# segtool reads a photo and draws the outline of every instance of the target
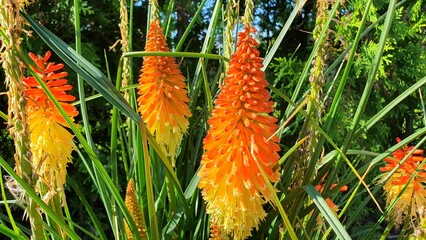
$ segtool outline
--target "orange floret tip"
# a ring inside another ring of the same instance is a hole
[[[67,72],[56,72],[63,69],[64,64],[56,64],[48,61],[51,55],[51,51],[47,51],[44,57],[38,56],[32,53],[29,53],[30,58],[37,64],[31,67],[44,82],[72,120],[78,113],[77,109],[69,103],[75,100],[75,97],[66,93],[68,91],[72,89],[72,86],[67,84],[67,80],[64,78],[68,75]],[[25,94],[28,99],[27,104],[27,108],[37,110],[44,109],[46,114],[54,117],[57,122],[64,126],[68,126],[63,117],[43,90],[37,81],[33,76],[23,78],[25,89]]]
[[[277,182],[279,178],[279,169],[273,170],[274,166],[278,163],[280,147],[277,143],[279,139],[273,134],[277,129],[277,119],[269,114],[273,111],[274,102],[270,101],[270,94],[266,88],[268,84],[265,78],[265,73],[261,70],[263,66],[259,51],[255,48],[259,45],[251,35],[256,30],[248,25],[239,33],[236,52],[232,56],[226,78],[215,101],[215,105],[208,123],[210,127],[203,143],[205,152],[202,157],[201,168],[199,172],[200,180],[199,186],[202,190],[202,194],[207,204],[207,213],[211,214],[211,221],[217,224],[222,234],[230,235],[234,239],[244,239],[251,235],[251,230],[257,227],[266,214],[261,206],[272,198],[272,194],[261,174],[259,165],[266,174],[270,182]]]
[[[187,119],[191,115],[188,105],[189,99],[187,95],[186,85],[184,81],[184,77],[178,67],[173,57],[159,56],[145,56],[139,80],[138,92],[139,96],[137,100],[138,101],[139,111],[149,131],[155,136],[157,141],[171,158],[173,164],[183,135],[186,133],[189,123]],[[145,51],[151,51],[170,52],[159,21],[152,21],[147,36]]]

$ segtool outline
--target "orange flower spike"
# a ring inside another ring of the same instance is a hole
[[[149,56],[145,57],[139,80],[138,93],[140,95],[138,99],[139,110],[144,120],[149,131],[155,136],[157,141],[163,148],[168,156],[170,156],[173,164],[179,146],[183,136],[186,133],[189,123],[187,119],[191,115],[188,105],[189,99],[187,95],[186,85],[184,81],[184,77],[178,67],[173,57]],[[152,21],[147,36],[145,51],[155,51],[168,52],[169,50],[163,31],[160,26],[160,22],[158,21]]]
[[[44,187],[35,189],[45,202],[49,202],[52,197],[58,194],[62,199],[62,203],[64,203],[63,185],[65,184],[66,176],[66,166],[71,160],[71,154],[74,148],[73,141],[73,135],[68,132],[64,127],[68,127],[68,125],[63,117],[45,93],[35,78],[31,76],[23,78],[27,102],[26,109],[28,113],[29,125],[31,133],[30,138],[34,172],[39,176],[38,187],[41,183]],[[43,58],[32,53],[29,54],[37,66],[32,66],[32,68],[46,85],[65,110],[71,119],[78,114],[77,109],[68,102],[75,101],[75,97],[65,92],[72,89],[72,85],[67,85],[66,72],[55,73],[63,68],[64,64],[55,64],[48,61],[52,53],[47,52]]]
[[[275,182],[279,181],[279,169],[273,170],[279,159],[278,152],[280,148],[278,144],[278,137],[273,135],[277,129],[276,118],[269,115],[273,110],[273,103],[270,99],[270,93],[265,89],[268,84],[262,69],[262,60],[259,52],[255,47],[259,44],[249,35],[256,30],[248,24],[238,36],[237,50],[232,56],[226,78],[215,101],[215,106],[208,121],[210,128],[203,142],[205,152],[202,157],[201,166],[199,173],[200,179],[199,188],[202,188],[202,195],[207,203],[206,210],[211,216],[211,221],[216,223],[222,233],[230,236],[234,239],[244,239],[251,235],[251,230],[259,225],[266,215],[262,205],[272,198],[272,193],[267,186],[258,167],[260,165],[270,181]]]

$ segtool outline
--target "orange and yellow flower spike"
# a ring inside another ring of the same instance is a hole
[[[385,158],[386,165],[380,168],[380,172],[389,172],[396,168],[399,164],[400,165],[383,187],[386,193],[387,199],[386,203],[388,207],[398,196],[406,185],[408,185],[388,216],[393,219],[396,224],[401,224],[404,220],[405,217],[409,217],[413,219],[417,219],[418,215],[423,215],[419,212],[426,204],[426,190],[424,186],[426,182],[426,164],[416,173],[416,175],[410,183],[409,181],[412,175],[414,175],[421,162],[425,159],[422,149],[418,149],[401,164],[401,161],[413,150],[414,146],[405,146],[392,153],[393,158]],[[401,141],[398,137],[397,142]]]
[[[247,24],[244,29],[239,35],[236,52],[232,56],[226,78],[215,101],[215,106],[208,122],[210,128],[203,142],[205,151],[201,163],[199,188],[202,188],[202,195],[207,203],[206,210],[211,216],[211,221],[217,224],[222,234],[226,234],[235,239],[244,239],[251,235],[251,230],[259,225],[266,215],[262,205],[272,198],[272,193],[267,186],[256,161],[263,169],[270,181],[275,182],[279,181],[279,169],[273,170],[279,159],[278,152],[280,148],[278,144],[278,137],[273,135],[277,129],[276,118],[269,115],[273,110],[273,103],[270,99],[270,95],[266,88],[268,84],[264,73],[261,69],[263,66],[259,51],[255,48],[259,44],[249,35],[256,30]]]
[[[172,160],[174,166],[174,160],[177,154],[180,143],[184,134],[186,133],[189,123],[187,119],[191,114],[188,105],[189,99],[187,95],[186,85],[184,81],[184,77],[178,67],[173,57],[153,56],[145,57],[139,81],[138,92],[139,96],[138,100],[139,110],[146,125],[148,130],[155,136],[157,141],[162,147],[165,152]],[[145,51],[153,51],[168,52],[169,49],[158,19],[151,22],[147,37]]]
[[[45,93],[33,76],[23,78],[27,102],[26,109],[28,113],[31,134],[30,138],[33,157],[33,172],[39,176],[39,182],[37,190],[42,196],[47,203],[54,195],[63,193],[63,188],[66,178],[66,166],[71,160],[71,153],[74,149],[73,142],[73,135],[64,127],[69,127],[65,120]],[[78,110],[68,102],[74,101],[75,97],[66,93],[68,91],[72,89],[72,85],[67,85],[66,72],[57,72],[65,66],[62,64],[56,64],[48,61],[51,55],[49,51],[43,57],[29,54],[37,66],[31,66],[37,74],[46,84],[52,93],[60,103],[71,119],[78,115]]]

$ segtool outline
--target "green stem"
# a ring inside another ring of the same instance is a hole
[[[148,204],[148,208],[150,228],[151,239],[160,239],[158,228],[158,224],[156,214],[154,196],[153,190],[153,186],[151,172],[151,165],[148,147],[147,143],[146,128],[142,120],[139,123],[140,131],[142,139],[142,147],[144,159],[143,158],[144,164],[145,173],[146,187]]]

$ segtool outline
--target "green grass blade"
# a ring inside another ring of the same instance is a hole
[[[0,166],[19,184],[25,191],[28,196],[32,198],[45,213],[57,224],[67,232],[68,236],[72,238],[73,239],[80,239],[80,238],[59,216],[55,214],[51,208],[45,203],[24,180],[17,175],[11,166],[0,156]],[[13,230],[8,229],[14,234]]]
[[[0,233],[3,234],[4,237],[8,237],[10,239],[19,239],[17,240],[24,239],[29,239],[22,236],[21,236],[14,232],[15,231],[11,229],[4,225],[0,225]]]
[[[371,92],[375,78],[376,78],[376,74],[379,68],[380,62],[381,57],[382,57],[387,38],[395,12],[395,8],[396,0],[392,0],[389,4],[389,10],[386,18],[381,36],[378,44],[378,48],[374,59],[372,63],[372,67],[369,73],[365,88],[361,98],[356,112],[354,116],[352,126],[350,131],[347,136],[343,145],[344,153],[348,147],[357,128],[360,120],[364,112],[368,102],[369,96]]]
[[[211,52],[215,42],[216,29],[218,25],[218,21],[220,16],[220,10],[222,5],[222,1],[220,0],[215,3],[212,15],[203,44],[203,46],[201,50],[201,54],[208,54],[202,57],[208,59],[209,52]],[[201,66],[200,62],[198,62],[193,79],[191,83],[193,87],[188,87],[188,92],[190,100],[190,108],[193,113],[197,104],[197,97],[201,87],[200,80],[199,82],[201,70]],[[223,56],[219,56],[224,60],[225,59]],[[218,56],[220,55],[215,55]]]
[[[379,121],[390,111],[405,99],[411,95],[418,89],[426,84],[426,76],[425,76],[414,84],[393,100],[375,115],[366,122],[365,125],[361,126],[356,132],[353,138],[357,138],[373,126]]]
[[[174,5],[174,0],[170,0],[168,3],[168,4],[165,16],[164,31],[165,29],[164,34],[167,37],[170,31],[170,28],[172,20],[172,14],[173,10],[175,3]],[[150,18],[152,17],[148,16],[148,23]],[[149,4],[149,7],[151,7],[151,4]],[[150,10],[149,12],[151,12]]]
[[[0,112],[0,116],[3,120],[8,121],[8,118],[6,114],[1,111]]]
[[[282,205],[281,204],[279,199],[276,193],[276,189],[275,188],[271,183],[263,168],[256,157],[255,158],[253,147],[251,150],[252,157],[255,159],[255,162],[267,186],[272,194],[272,198],[271,200],[278,209],[285,227],[285,228],[290,236],[291,239],[294,240],[298,239],[294,231],[294,229]]]
[[[191,52],[166,52],[146,51],[131,51],[133,52],[129,52],[123,53],[123,57],[134,57],[155,56],[168,56],[175,57],[194,58],[198,58],[215,59],[227,61],[230,61],[226,57],[216,54],[203,53]]]
[[[203,59],[200,59],[200,61],[202,69],[202,74],[204,86],[206,98],[206,100],[208,108],[209,115],[213,108],[213,101],[212,94],[211,94],[208,82],[208,80],[205,66],[204,61]]]
[[[174,172],[169,160],[167,158],[164,152],[162,151],[160,146],[156,141],[154,137],[150,132],[146,131],[146,137],[150,145],[156,152],[162,161],[168,174],[170,174],[170,179],[174,185],[182,205],[184,209],[189,222],[193,223],[193,215],[189,208],[189,207],[186,201],[186,198],[182,190],[182,188],[178,179],[175,172]]]
[[[391,25],[395,12],[396,1],[392,0],[389,4],[389,10],[384,25],[378,45],[378,48],[375,55],[374,59],[372,63],[372,67],[369,73],[367,81],[362,95],[356,111],[354,115],[350,129],[344,140],[343,145],[341,150],[344,155],[349,147],[353,139],[355,132],[358,128],[359,123],[363,115],[368,102],[369,96],[371,92],[376,75],[384,49],[386,41]],[[336,160],[336,164],[332,171],[330,175],[329,174],[330,179],[335,179],[337,175],[339,169],[342,162],[342,155],[338,155]],[[324,189],[329,189],[331,185],[331,181],[328,181]]]
[[[19,228],[18,228],[10,210],[10,207],[7,199],[6,198],[5,185],[3,181],[3,175],[0,167],[0,188],[3,201],[8,217],[9,221],[12,226],[13,230],[16,233],[14,234],[19,234]]]
[[[80,101],[81,99],[80,108],[80,113],[82,117],[85,134],[87,140],[91,147],[94,148],[94,144],[92,138],[90,134],[89,122],[87,112],[86,102],[84,101],[85,97],[84,86],[83,78],[82,80],[80,74],[77,74],[78,89],[79,97]],[[81,41],[81,37],[80,14],[80,5],[79,0],[74,0],[74,19],[75,35],[76,53],[81,54],[82,50]]]
[[[188,26],[187,26],[185,31],[179,41],[178,44],[175,49],[176,52],[180,51],[181,47],[182,49],[183,44],[185,41],[191,30],[196,23],[200,15],[205,4],[207,0],[203,0],[197,10]]]
[[[326,221],[327,221],[334,231],[338,239],[343,239],[347,240],[351,239],[350,235],[347,232],[345,228],[337,218],[324,199],[321,195],[315,188],[314,186],[310,185],[306,185],[302,187],[311,198],[324,217]]]
[[[306,0],[299,0],[301,1],[297,1],[297,3],[279,34],[273,45],[264,58],[262,71],[264,71],[272,60],[275,54],[282,42],[284,38],[295,18],[300,11],[300,10],[303,6],[305,4]]]
[[[152,239],[160,239],[159,234],[157,218],[156,216],[157,212],[155,208],[155,203],[154,198],[152,178],[151,171],[151,159],[149,155],[148,147],[146,138],[146,134],[147,130],[143,122],[141,120],[140,124],[141,138],[142,136],[143,157],[145,174],[146,188],[148,204],[149,221],[150,227],[150,235]]]
[[[76,195],[77,195],[81,202],[84,206],[90,218],[90,219],[94,226],[96,230],[97,234],[99,234],[101,239],[102,239],[106,240],[107,238],[99,220],[96,215],[91,206],[84,195],[83,195],[75,181],[72,178],[68,177],[67,182],[71,187]]]

